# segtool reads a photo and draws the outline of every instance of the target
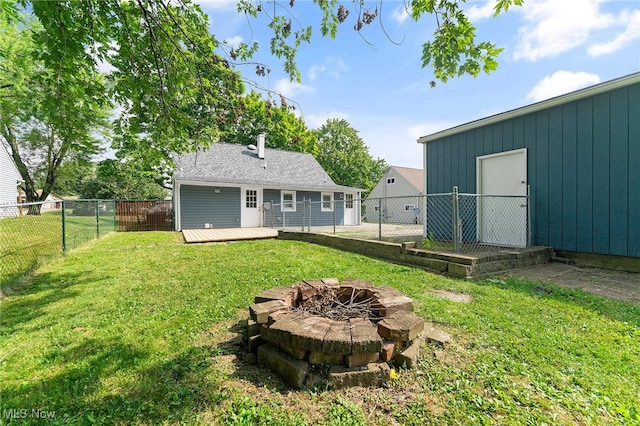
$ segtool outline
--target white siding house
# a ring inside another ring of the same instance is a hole
[[[390,166],[371,192],[363,202],[367,222],[376,222],[380,220],[386,223],[421,223],[422,215],[420,197],[423,193],[423,170],[396,166]]]
[[[17,204],[18,189],[18,185],[22,180],[21,176],[12,158],[9,154],[4,145],[0,144],[0,212],[0,217],[10,216],[14,216],[18,215],[18,209],[15,207],[9,208],[1,206],[9,204]]]

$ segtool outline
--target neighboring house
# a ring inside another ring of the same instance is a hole
[[[390,166],[382,177],[363,202],[363,209],[366,221],[371,222],[402,223],[422,223],[423,213],[421,207],[420,197],[423,193],[424,182],[423,175],[423,170],[396,166]]]
[[[42,204],[41,212],[52,211],[57,210],[61,210],[63,200],[59,197],[54,194],[49,194],[44,201],[43,206]],[[38,196],[41,196],[42,192],[42,189],[37,190]]]
[[[527,106],[488,117],[420,138],[418,142],[423,143],[426,194],[451,192],[454,185],[463,193],[525,195],[529,186],[531,198],[531,245],[551,246],[563,256],[580,256],[584,259],[595,259],[594,254],[620,256],[637,259],[605,259],[616,262],[637,261],[640,251],[640,72]],[[527,213],[521,215],[520,229],[526,228]]]
[[[63,199],[59,197],[54,194],[49,194],[45,200],[41,201],[42,205],[40,212],[44,212],[57,210],[61,210],[62,206]],[[19,191],[19,203],[27,203],[27,198],[25,193],[21,188]],[[39,198],[44,190],[38,189],[36,192]]]
[[[3,144],[0,142],[0,206],[10,204],[16,204],[18,200],[18,186],[22,179],[20,174],[12,158]],[[15,216],[19,214],[17,207],[0,207],[0,217]]]
[[[173,177],[173,187],[176,230],[206,228],[224,228],[269,226],[280,227],[284,218],[286,225],[302,223],[304,214],[307,221],[311,218],[311,225],[332,225],[335,216],[337,225],[359,225],[360,211],[359,200],[361,189],[336,185],[311,154],[264,148],[264,138],[259,138],[257,147],[231,144],[216,143],[208,151],[173,156],[177,167]],[[301,205],[302,200],[311,200],[311,211],[303,209]],[[275,207],[265,215],[263,210],[270,207],[271,202]]]

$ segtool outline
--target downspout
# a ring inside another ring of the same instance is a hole
[[[173,201],[174,217],[175,223],[174,225],[175,231],[181,231],[181,226],[180,203],[180,183],[174,179],[173,186]]]
[[[424,202],[423,209],[424,213],[423,218],[423,237],[426,238],[428,237],[427,224],[428,211],[427,208],[428,202],[427,170],[427,143],[423,142],[423,188],[423,204]]]

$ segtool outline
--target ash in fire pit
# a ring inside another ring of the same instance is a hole
[[[412,314],[413,304],[411,299],[394,288],[379,286],[375,288],[371,282],[346,278],[341,284],[336,278],[318,280],[307,280],[287,286],[273,288],[256,296],[254,304],[250,306],[249,337],[249,349],[257,353],[258,362],[272,369],[291,385],[298,388],[324,380],[334,387],[357,385],[379,385],[388,379],[390,370],[387,361],[407,365],[405,352],[417,353],[418,344],[414,342],[424,327],[424,320]],[[319,374],[323,366],[330,366],[328,375]]]

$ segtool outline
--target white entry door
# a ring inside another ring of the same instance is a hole
[[[260,188],[247,187],[243,187],[242,190],[241,223],[241,227],[261,227],[261,211],[260,207],[262,204],[262,192]]]
[[[477,159],[477,179],[478,193],[482,195],[478,201],[478,237],[480,242],[493,245],[512,247],[525,247],[527,243],[527,217],[528,213],[526,197],[527,191],[527,149],[521,149],[512,151],[479,157]],[[491,195],[520,196],[518,197],[491,197]]]
[[[355,217],[356,219],[354,200],[354,194],[350,193],[344,193],[344,225],[356,225]]]

